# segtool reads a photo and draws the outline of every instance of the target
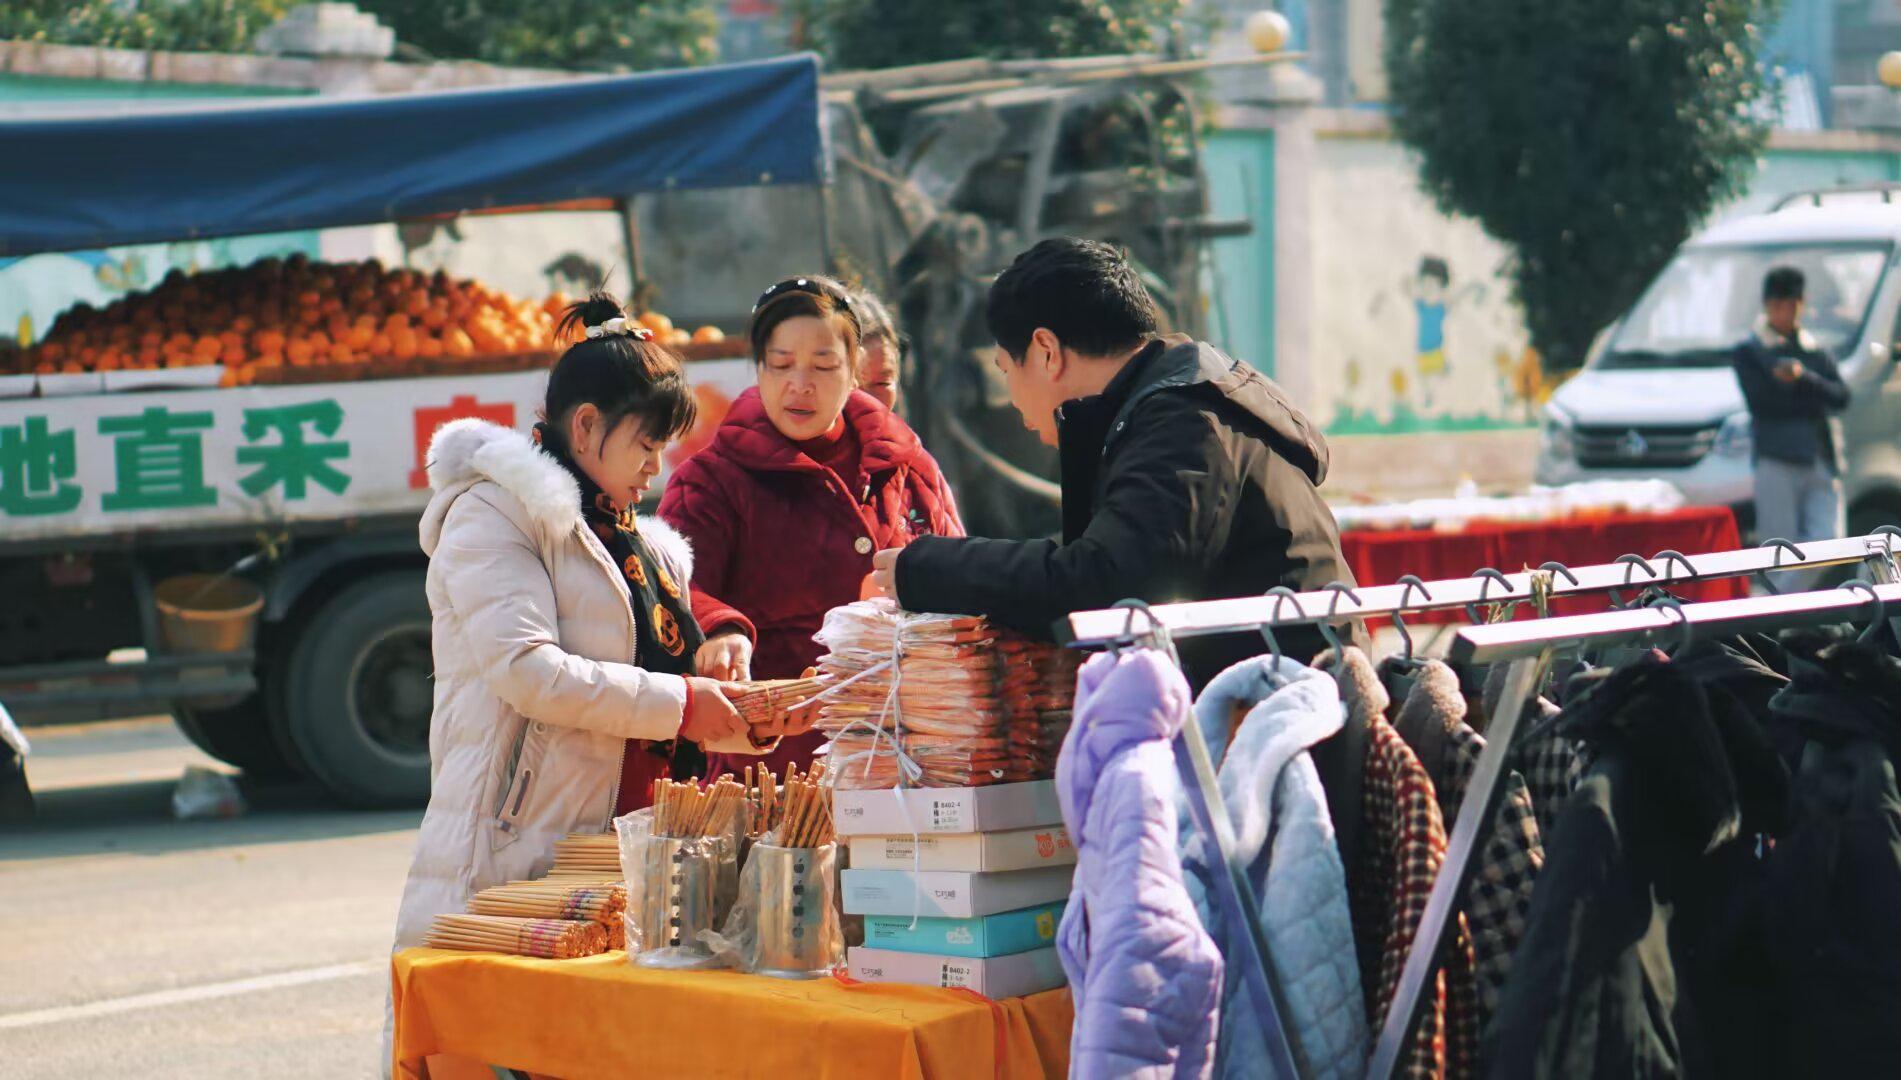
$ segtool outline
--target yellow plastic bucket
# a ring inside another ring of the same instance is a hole
[[[251,649],[264,599],[261,589],[241,578],[208,574],[193,574],[170,578],[155,585],[154,600],[159,616],[161,635],[166,652],[175,654],[234,653]]]

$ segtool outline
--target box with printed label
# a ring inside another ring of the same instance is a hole
[[[1040,780],[971,788],[837,789],[833,803],[836,832],[839,836],[937,834],[953,834],[1002,831],[1061,824],[1062,817],[1053,780]]]
[[[865,944],[874,948],[975,958],[1007,955],[1052,946],[1065,904],[1060,902],[970,919],[927,917],[914,920],[907,916],[869,916],[865,918]]]
[[[1067,981],[1054,946],[1011,955],[987,958],[971,958],[914,953],[855,946],[848,950],[848,964],[852,976],[861,981],[965,988],[994,999],[1020,996],[1055,989]]]
[[[1074,865],[1078,856],[1062,825],[999,832],[909,836],[856,836],[849,838],[850,864],[852,868],[933,871],[1004,871],[1056,865]]]
[[[846,914],[975,918],[1067,899],[1074,869],[1068,865],[1016,871],[976,873],[937,871],[914,873],[907,871],[847,869],[841,872],[843,909]]]

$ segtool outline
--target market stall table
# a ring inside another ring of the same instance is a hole
[[[1513,574],[1555,558],[1573,566],[1609,563],[1630,552],[1648,558],[1663,550],[1677,550],[1694,561],[1696,554],[1740,548],[1741,542],[1733,513],[1725,507],[1695,507],[1656,515],[1606,514],[1543,522],[1474,522],[1455,531],[1417,530],[1347,532],[1342,537],[1343,552],[1359,584],[1392,584],[1408,573],[1427,580],[1462,577],[1486,566]],[[1683,584],[1672,589],[1686,601],[1718,601],[1748,596],[1749,580],[1735,578]],[[1603,598],[1559,599],[1552,604],[1552,614],[1580,614],[1603,609]],[[1464,612],[1448,611],[1417,616],[1417,622],[1464,621]],[[1642,587],[1646,576],[1640,567],[1632,567],[1633,592]]]
[[[441,1053],[569,1080],[630,1076],[743,1076],[1011,1080],[1066,1076],[1072,1007],[1067,989],[992,1002],[967,991],[826,979],[791,981],[722,971],[680,972],[634,967],[620,951],[580,960],[551,961],[478,953],[410,948],[392,958],[396,1077],[421,1078],[424,1058]]]

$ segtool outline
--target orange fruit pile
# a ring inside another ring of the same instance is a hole
[[[295,256],[188,276],[174,269],[154,290],[121,298],[101,309],[80,303],[60,316],[44,339],[20,353],[20,370],[43,374],[224,365],[226,386],[266,381],[285,367],[334,366],[342,378],[351,377],[350,368],[380,362],[457,360],[550,352],[567,343],[556,341],[555,323],[571,300],[558,293],[540,302],[521,299],[477,282],[405,269],[386,269],[380,262],[322,263]],[[638,317],[666,345],[722,339],[718,328],[704,326],[696,335],[674,328],[664,314],[648,313]]]

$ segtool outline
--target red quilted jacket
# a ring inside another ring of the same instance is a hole
[[[844,416],[860,447],[858,476],[842,477],[813,460],[771,424],[755,387],[738,397],[710,445],[679,466],[664,492],[658,513],[691,541],[694,552],[693,607],[705,633],[751,621],[757,644],[751,673],[758,679],[797,677],[822,651],[812,638],[830,608],[857,600],[876,550],[903,546],[919,535],[963,536],[953,497],[937,465],[905,422],[863,391],[855,391],[847,401]],[[823,739],[815,733],[788,741],[767,762],[778,772],[788,760],[804,765]]]

